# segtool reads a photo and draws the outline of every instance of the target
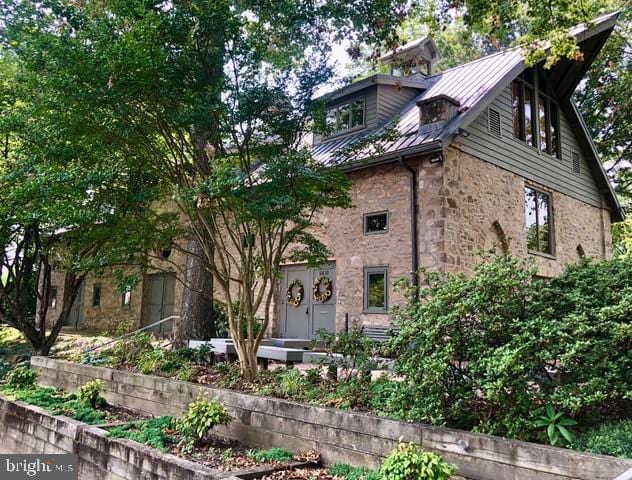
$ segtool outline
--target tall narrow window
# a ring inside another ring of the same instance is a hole
[[[561,154],[559,126],[559,109],[556,103],[550,100],[550,127],[551,135],[550,150],[550,154],[558,158],[561,158]]]
[[[552,237],[552,228],[550,198],[549,194],[541,192],[531,187],[525,187],[525,211],[527,242],[529,251],[549,254],[553,254]]]
[[[512,84],[512,90],[513,94],[512,103],[514,133],[514,137],[524,140],[525,136],[524,131],[524,117],[522,87],[522,83],[518,81],[514,81]]]
[[[546,98],[540,95],[538,98],[538,111],[539,133],[540,140],[539,142],[540,150],[544,152],[550,152],[550,136],[548,116],[549,116],[548,101]]]
[[[101,303],[101,292],[102,290],[100,285],[95,285],[93,286],[92,307],[96,308],[100,307]]]
[[[123,309],[129,309],[131,304],[131,288],[127,287],[122,296],[121,304]]]
[[[370,267],[365,269],[364,290],[364,308],[366,312],[373,313],[386,313],[388,309],[388,296],[387,271],[387,267]]]
[[[51,287],[50,294],[50,298],[49,307],[53,309],[56,309],[57,305],[57,293],[58,291],[56,287]]]
[[[536,131],[534,114],[535,98],[534,89],[525,85],[524,94],[524,107],[525,129],[525,141],[529,144],[536,146],[537,145],[536,141],[535,132]]]

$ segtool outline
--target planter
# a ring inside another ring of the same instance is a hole
[[[632,461],[456,430],[379,418],[372,415],[314,406],[278,399],[207,387],[202,385],[99,367],[87,366],[44,357],[32,357],[32,367],[40,370],[40,382],[45,385],[60,386],[71,391],[87,381],[100,377],[107,383],[107,400],[152,415],[179,415],[202,392],[212,397],[217,396],[231,412],[235,419],[229,427],[218,429],[218,433],[254,445],[267,448],[275,446],[295,451],[314,449],[320,452],[325,463],[345,463],[375,467],[397,444],[399,438],[417,443],[426,449],[438,452],[449,462],[459,466],[458,474],[472,479],[487,480],[499,478],[533,480],[561,480],[566,479],[611,480],[632,467]]]

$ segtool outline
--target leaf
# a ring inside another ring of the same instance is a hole
[[[557,427],[559,431],[566,440],[570,443],[573,441],[574,437],[570,431],[563,426],[559,425]]]

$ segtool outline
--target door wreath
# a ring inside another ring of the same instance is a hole
[[[298,278],[289,283],[286,292],[286,299],[288,304],[294,307],[298,307],[302,301],[304,294],[304,290],[302,282]],[[295,296],[293,293],[294,286],[298,287]]]
[[[332,282],[328,277],[324,276],[316,280],[313,285],[313,298],[316,302],[323,303],[327,301],[332,296],[333,292],[333,287]]]

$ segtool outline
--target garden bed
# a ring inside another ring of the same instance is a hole
[[[49,385],[61,385],[70,390],[88,379],[102,378],[107,384],[106,398],[113,403],[123,404],[151,415],[179,415],[203,391],[210,397],[217,397],[229,410],[235,419],[230,426],[218,428],[219,434],[257,446],[267,448],[274,446],[304,451],[312,449],[319,451],[325,464],[346,463],[376,467],[397,444],[399,438],[419,444],[426,450],[438,452],[449,462],[459,466],[458,474],[475,479],[508,478],[556,480],[578,479],[595,480],[610,480],[632,467],[632,461],[574,451],[457,430],[385,419],[361,413],[350,412],[207,387],[202,385],[104,368],[77,364],[44,357],[33,357],[32,365],[41,371],[40,382]]]

